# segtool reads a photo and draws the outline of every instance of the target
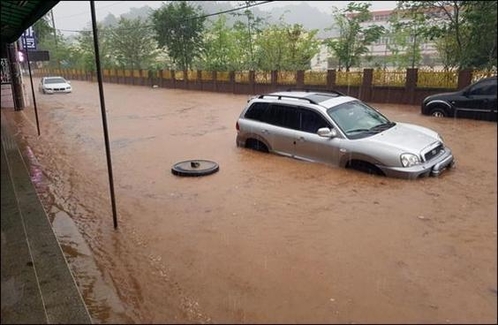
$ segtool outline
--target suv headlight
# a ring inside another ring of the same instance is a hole
[[[409,167],[413,166],[418,165],[420,164],[420,160],[418,156],[410,153],[403,153],[405,154],[401,154],[400,159],[401,157],[401,162],[403,167]]]

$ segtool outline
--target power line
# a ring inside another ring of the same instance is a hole
[[[221,14],[228,13],[236,11],[243,9],[245,9],[256,6],[272,2],[274,1],[262,1],[262,2],[250,4],[243,7],[235,8],[219,12],[211,14],[208,14],[203,16],[195,17],[187,19],[188,20],[190,20],[204,18]]]
[[[263,1],[256,3],[249,4],[241,7],[226,10],[210,14],[194,17],[190,17],[186,19],[182,20],[185,21],[200,19],[215,16],[227,13],[238,11],[243,9],[247,9],[253,7],[268,3],[273,2],[273,0],[271,1]],[[70,30],[58,29],[58,31],[65,32],[88,32],[91,30]],[[121,29],[117,28],[113,30],[117,30],[122,31],[137,29],[135,28],[125,28]],[[152,28],[155,26],[151,25],[146,25],[142,27],[145,28]]]

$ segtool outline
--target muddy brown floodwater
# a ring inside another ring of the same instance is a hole
[[[436,119],[420,115],[418,106],[374,105],[394,121],[417,123],[438,131],[452,149],[457,160],[456,168],[438,177],[411,181],[372,176],[358,172],[237,148],[235,144],[235,122],[249,96],[106,84],[105,92],[119,228],[114,230],[113,225],[98,87],[96,83],[73,81],[74,93],[67,95],[37,95],[41,136],[37,137],[34,108],[27,108],[20,112],[2,108],[2,117],[8,120],[21,146],[35,185],[95,323],[497,323],[497,123],[459,119]],[[197,178],[177,177],[170,172],[174,163],[191,159],[205,159],[219,162],[220,172]]]

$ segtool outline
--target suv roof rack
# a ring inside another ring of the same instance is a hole
[[[305,88],[292,88],[285,90],[289,92],[295,91],[308,92],[313,92],[318,94],[327,95],[334,94],[338,96],[346,96],[345,94],[335,90],[316,90]]]
[[[314,100],[304,97],[295,96],[285,95],[266,94],[265,94],[258,96],[259,99],[262,99],[266,97],[277,97],[278,100],[280,100],[283,98],[288,98],[301,100],[305,100],[312,104],[320,105],[319,104],[319,103]]]

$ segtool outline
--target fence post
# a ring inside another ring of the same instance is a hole
[[[303,89],[304,87],[304,72],[303,70],[299,70],[297,71],[296,80],[296,85],[297,89]]]
[[[458,74],[458,83],[457,90],[460,90],[465,87],[471,84],[472,82],[472,70],[468,69],[462,69],[464,70],[460,70]]]
[[[272,70],[271,73],[271,86],[272,90],[276,90],[277,88],[278,80],[278,72],[276,70]]]
[[[417,88],[418,69],[416,68],[408,68],[406,72],[405,94],[403,103],[405,104],[409,104],[414,105],[415,94],[416,86]]]
[[[255,92],[255,72],[254,70],[250,70],[249,73],[249,82],[251,93],[252,94],[256,93]]]
[[[327,89],[329,90],[333,90],[336,86],[336,70],[334,69],[331,69],[327,70]]]
[[[235,71],[230,71],[229,74],[229,80],[231,85],[232,93],[235,93]]]
[[[191,89],[189,87],[190,80],[189,82],[188,78],[189,80],[188,75],[188,69],[184,69],[183,72],[183,89],[187,89],[187,90]]]
[[[201,90],[203,90],[204,87],[203,86],[202,74],[202,70],[197,70],[197,88]]]
[[[217,73],[216,71],[212,71],[212,80],[214,84],[214,89],[217,93],[218,91],[218,86],[217,77]]]
[[[363,78],[361,86],[360,84],[359,95],[360,99],[364,101],[371,101],[372,90],[373,70],[374,69],[369,68],[363,70]]]

